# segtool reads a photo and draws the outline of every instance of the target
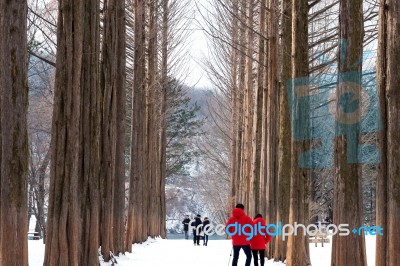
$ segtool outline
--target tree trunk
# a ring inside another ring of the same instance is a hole
[[[160,172],[160,181],[159,179],[160,187],[160,197],[159,201],[160,207],[159,205],[160,211],[159,218],[158,220],[160,224],[160,234],[161,238],[165,239],[167,235],[166,228],[166,215],[167,217],[166,208],[165,183],[166,181],[166,148],[167,144],[166,137],[166,100],[167,94],[166,89],[167,84],[163,82],[165,86],[162,87],[161,110],[160,133],[160,152],[159,150],[160,158],[159,162]],[[169,0],[163,0],[168,1]]]
[[[261,143],[260,174],[260,213],[268,216],[268,211],[267,207],[268,203],[268,174],[268,164],[267,160],[268,154],[268,144],[267,146],[268,138],[268,129],[269,125],[267,121],[268,111],[268,68],[269,60],[268,56],[269,48],[269,43],[266,38],[264,41],[264,54],[262,62],[260,61],[264,66],[264,71],[262,87],[263,87],[262,110],[262,130]],[[265,32],[264,34],[267,38],[268,28],[268,20],[266,15],[265,24]],[[267,221],[267,223],[271,223],[271,221]],[[268,11],[266,10],[266,11],[268,15]]]
[[[100,147],[101,107],[102,95],[99,80],[100,65],[99,60],[100,51],[99,8],[100,3],[96,0],[85,1],[83,15],[85,19],[83,23],[83,37],[81,81],[81,96],[80,103],[81,107],[80,122],[80,145],[79,180],[79,184],[81,188],[78,204],[81,206],[80,219],[81,224],[79,224],[80,234],[79,265],[96,265],[99,263],[98,256],[98,250],[100,241],[99,232],[100,213],[101,209],[100,204],[100,165],[101,161],[100,152]]]
[[[110,261],[110,253],[118,254],[124,251],[123,241],[124,239],[124,225],[125,159],[124,151],[125,145],[125,100],[125,11],[124,0],[109,0],[104,3],[104,25],[102,57],[103,92],[102,153],[102,187],[103,191],[102,202],[101,243],[103,256],[105,261]]]
[[[333,203],[334,213],[333,222],[336,224],[349,224],[351,229],[356,228],[363,225],[363,215],[361,175],[361,168],[357,161],[358,157],[360,126],[355,124],[349,126],[338,123],[336,127],[337,134],[335,158],[336,168],[334,187],[334,198]],[[340,37],[339,54],[338,62],[339,68],[339,82],[336,94],[336,112],[337,120],[344,121],[347,119],[340,111],[339,98],[341,94],[345,92],[346,86],[345,78],[348,72],[352,72],[352,82],[361,84],[362,68],[362,64],[354,64],[363,55],[363,17],[362,0],[357,0],[350,2],[341,0],[339,17],[340,23]],[[346,265],[367,265],[366,261],[365,244],[364,235],[351,234],[348,236],[333,236],[332,259],[331,266]],[[360,99],[361,95],[361,91],[356,91],[354,96]]]
[[[44,265],[98,265],[100,197],[99,199],[100,139],[100,115],[101,95],[99,87],[99,3],[95,0],[79,3],[67,0],[59,2],[59,9],[57,35],[57,50],[56,85],[53,115],[51,155],[50,188],[47,228],[47,243],[45,249]]]
[[[158,77],[158,53],[157,44],[158,40],[157,36],[158,32],[158,24],[157,20],[158,10],[158,0],[153,0],[148,3],[149,7],[149,22],[148,61],[148,127],[147,131],[148,155],[147,161],[148,175],[148,191],[153,192],[146,195],[149,203],[148,212],[148,219],[146,223],[148,226],[148,235],[152,237],[158,236],[159,232],[158,228],[159,223],[157,222],[159,206],[158,202],[158,198],[160,195],[157,169],[159,164],[158,162],[159,158],[158,148],[158,119],[157,108],[159,92]]]
[[[243,189],[242,192],[242,200],[245,206],[249,208],[249,215],[254,214],[254,199],[250,199],[251,169],[252,142],[251,139],[252,137],[253,111],[253,40],[254,12],[254,0],[249,0],[248,5],[244,4],[248,13],[247,18],[247,25],[242,25],[242,27],[246,27],[246,33],[247,37],[245,54],[246,58],[245,65],[245,82],[244,87],[245,89],[243,105],[244,122],[244,132],[242,137],[243,141],[242,175],[243,181],[241,185]]]
[[[144,70],[141,71],[143,75],[141,78],[142,97],[141,107],[142,111],[142,119],[140,127],[142,137],[141,142],[140,153],[142,158],[141,162],[142,166],[140,178],[141,186],[140,190],[136,193],[140,193],[141,201],[140,199],[142,212],[141,218],[142,227],[139,236],[140,243],[146,241],[149,235],[148,226],[149,226],[148,221],[149,207],[150,205],[148,192],[150,188],[149,150],[149,145],[150,109],[151,100],[150,97],[150,88],[148,85],[148,77],[149,71],[147,63],[148,59],[147,55],[148,49],[148,39],[149,33],[146,26],[148,19],[148,5],[149,1],[143,0],[143,23],[139,22],[139,23],[142,28],[141,41],[140,47],[144,46],[138,59],[138,67]]]
[[[282,31],[282,38],[281,36],[282,49],[280,61],[281,70],[281,79],[279,101],[280,99],[279,120],[279,134],[278,157],[278,191],[276,192],[278,197],[277,208],[277,218],[276,222],[282,222],[282,224],[289,224],[290,193],[290,183],[291,169],[290,165],[291,151],[290,143],[288,140],[292,139],[290,123],[289,109],[288,99],[286,91],[286,82],[291,78],[291,45],[292,41],[291,30],[291,19],[292,15],[291,8],[291,0],[282,0],[282,11],[281,23]],[[284,261],[286,257],[287,242],[282,240],[282,236],[277,236],[275,239],[275,250],[274,259],[277,261]]]
[[[43,242],[45,245],[46,241],[46,225],[45,220],[46,222],[44,210],[45,206],[45,183],[46,171],[50,162],[50,150],[48,150],[37,173],[37,188],[35,194],[36,203],[37,207],[37,223],[39,226],[41,234],[43,238]]]
[[[238,99],[239,88],[238,87],[238,60],[239,54],[238,49],[238,20],[239,6],[237,1],[233,1],[232,13],[233,13],[231,22],[232,28],[232,36],[231,61],[230,65],[231,69],[231,82],[230,86],[231,94],[230,104],[231,112],[231,139],[230,162],[231,162],[230,169],[230,185],[231,191],[230,196],[231,198],[229,204],[230,208],[234,208],[237,201],[239,177],[238,174],[240,161],[237,160],[240,158],[238,147],[240,141],[239,136],[239,128]]]
[[[305,169],[300,167],[299,154],[307,149],[307,141],[296,141],[292,136],[291,151],[291,165],[290,204],[289,223],[293,225],[295,223],[308,225],[309,219],[308,206],[309,172]],[[293,0],[292,11],[292,79],[309,76],[308,61],[308,8],[307,1],[299,0]],[[287,258],[287,266],[302,266],[311,265],[310,261],[308,241],[308,236],[305,236],[303,230],[299,229],[297,235],[292,235],[288,237]],[[291,108],[295,108],[294,115],[291,119],[300,119],[300,112],[297,105]],[[309,125],[303,125],[299,128],[293,130],[307,130]],[[291,89],[294,93],[294,88]]]
[[[278,27],[279,21],[278,19],[279,5],[277,0],[269,0],[268,7],[269,7],[268,34],[268,81],[267,104],[267,118],[266,116],[267,124],[267,212],[266,221],[271,222],[276,221],[277,205],[278,177],[276,171],[277,162],[276,158],[277,152],[276,145],[277,147],[277,126],[276,121],[278,121],[278,84],[278,63],[279,58],[278,49],[278,35],[279,31]],[[273,241],[268,246],[266,257],[272,258],[274,254],[275,244]]]
[[[116,103],[117,107],[116,116],[117,121],[116,130],[116,145],[115,168],[114,200],[113,231],[114,242],[113,243],[113,248],[114,254],[124,253],[125,223],[125,138],[126,96],[126,47],[125,42],[126,36],[125,4],[125,0],[115,0],[115,13],[113,20],[115,27],[114,37],[113,41],[117,42],[114,52],[116,59],[116,75],[114,80],[116,91]]]
[[[27,66],[26,48],[27,39],[27,1],[0,1],[0,33],[1,37],[0,44],[0,118],[1,122],[0,137],[0,229],[0,265],[23,266],[28,265],[28,245],[27,241],[28,217],[27,195],[28,159],[27,115],[28,103]]]
[[[244,177],[243,172],[244,166],[243,162],[244,158],[243,152],[244,146],[244,133],[245,129],[244,125],[245,115],[244,116],[245,111],[244,104],[246,92],[246,84],[245,80],[246,74],[246,26],[245,22],[246,20],[247,4],[247,0],[241,0],[240,3],[239,16],[241,22],[239,28],[239,45],[240,49],[239,64],[239,80],[238,82],[239,86],[239,90],[237,94],[239,110],[238,111],[239,116],[238,119],[239,123],[238,128],[238,136],[239,144],[237,147],[237,154],[239,158],[237,158],[238,163],[237,178],[238,181],[237,186],[237,196],[236,198],[238,202],[246,203],[245,202],[244,192],[245,188]]]
[[[143,198],[143,194],[148,192],[143,190],[145,177],[143,172],[144,156],[143,150],[144,134],[143,124],[145,117],[145,84],[145,58],[145,2],[142,0],[135,0],[135,34],[134,63],[134,80],[132,112],[132,131],[131,154],[131,174],[130,179],[129,202],[127,229],[126,251],[131,252],[132,243],[137,243],[145,240],[144,231],[144,211]]]
[[[159,162],[160,174],[160,209],[161,207],[160,216],[160,223],[161,237],[164,238],[166,237],[166,212],[165,191],[166,169],[166,148],[167,144],[166,135],[166,110],[167,108],[166,103],[167,97],[168,75],[168,36],[169,26],[168,22],[169,12],[169,0],[162,0],[162,9],[163,13],[162,18],[162,38],[161,57],[162,55],[161,64],[161,95],[160,118],[161,116],[160,125],[160,147],[159,154],[160,158]]]
[[[254,107],[252,135],[251,177],[251,188],[250,192],[252,204],[249,207],[249,213],[254,214],[261,213],[262,209],[261,210],[262,200],[265,204],[265,198],[261,199],[262,194],[260,194],[261,190],[260,186],[261,184],[261,167],[261,156],[262,134],[262,129],[263,115],[262,111],[263,105],[264,81],[266,77],[266,69],[264,65],[264,57],[266,56],[265,49],[265,38],[261,36],[258,39],[258,52],[257,75],[257,83],[254,89]],[[266,22],[265,24],[266,10],[266,0],[261,0],[260,13],[259,32],[261,35],[265,34]]]
[[[48,215],[47,224],[48,242],[45,248],[45,254],[44,265],[79,265],[79,219],[78,190],[79,186],[78,177],[79,152],[80,98],[82,55],[82,17],[83,3],[75,4],[68,0],[59,2],[58,33],[56,83],[55,99],[53,115],[52,136],[52,152]]]
[[[379,133],[378,138],[381,151],[381,162],[378,168],[377,185],[377,225],[383,227],[384,231],[382,236],[377,235],[376,256],[376,266],[391,266],[398,265],[400,257],[400,236],[397,228],[400,223],[400,168],[398,163],[400,156],[399,145],[400,147],[400,138],[398,133],[400,130],[399,122],[400,112],[400,92],[398,86],[400,82],[400,76],[398,72],[398,68],[400,55],[400,48],[398,44],[400,33],[400,2],[392,0],[381,0],[379,19],[379,37],[378,60],[377,72],[378,76],[378,88],[382,118],[383,131]]]

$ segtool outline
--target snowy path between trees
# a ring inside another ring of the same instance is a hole
[[[132,253],[128,253],[117,258],[118,266],[158,266],[156,265],[171,266],[228,266],[228,261],[230,261],[229,266],[233,263],[230,259],[231,245],[231,240],[210,240],[207,247],[203,246],[194,246],[192,240],[174,240],[150,239],[142,244],[137,244],[133,245]],[[313,266],[330,266],[331,248],[331,244],[325,244],[324,248],[310,244],[311,259]],[[29,266],[43,266],[44,245],[39,241],[29,241]],[[375,265],[375,237],[368,236],[366,238],[368,265],[371,266]],[[239,266],[245,265],[245,255],[241,250],[239,262]],[[280,266],[286,264],[268,261],[265,266]],[[106,263],[102,262],[100,266],[108,266],[112,263]]]

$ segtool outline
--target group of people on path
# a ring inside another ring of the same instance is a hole
[[[228,220],[225,225],[231,236],[233,249],[233,255],[232,266],[237,266],[239,257],[240,250],[242,249],[246,256],[245,266],[250,266],[252,258],[254,258],[254,265],[258,266],[259,259],[261,266],[265,266],[265,252],[266,246],[272,238],[265,230],[260,233],[254,233],[250,238],[248,234],[238,233],[238,229],[230,228],[230,225],[240,226],[240,228],[245,228],[250,230],[256,226],[254,225],[261,225],[262,228],[266,228],[266,223],[261,214],[257,214],[253,219],[246,215],[243,204],[238,203],[232,211],[232,215]],[[185,218],[183,221],[185,235],[185,239],[189,239],[189,223],[193,230],[193,241],[195,246],[200,246],[200,237],[203,236],[203,245],[207,247],[208,239],[206,227],[210,225],[210,222],[206,216],[202,222],[201,215],[197,214],[194,220],[190,220],[189,216],[185,214]],[[196,228],[200,228],[196,232]],[[229,230],[233,229],[237,231]]]
[[[207,230],[210,224],[209,218],[205,217],[203,222],[201,219],[201,215],[197,214],[194,220],[190,221],[189,215],[185,215],[185,218],[182,223],[184,226],[185,239],[189,239],[189,223],[193,230],[193,241],[195,246],[200,246],[200,239],[202,236],[203,240],[203,246],[207,246],[209,237],[207,233]]]

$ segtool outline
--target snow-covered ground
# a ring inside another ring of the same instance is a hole
[[[193,246],[192,240],[176,240],[150,239],[142,244],[134,244],[132,252],[117,258],[119,266],[150,266],[154,265],[173,266],[202,266],[207,265],[211,266],[218,265],[228,265],[229,260],[231,264],[232,257],[230,257],[231,249],[231,241],[227,240],[210,240],[207,247],[203,246]],[[331,244],[325,244],[324,249],[319,244],[316,248],[314,244],[310,244],[311,259],[313,266],[330,266],[331,248]],[[29,241],[29,266],[43,266],[44,245],[39,241]],[[371,266],[375,265],[374,261],[375,257],[375,237],[367,236],[366,239],[368,265]],[[244,265],[245,255],[241,250],[239,265]],[[280,266],[284,263],[274,263],[270,261],[265,264],[268,266]],[[110,265],[112,264],[101,262],[102,266]]]

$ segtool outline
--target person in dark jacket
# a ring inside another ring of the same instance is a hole
[[[245,234],[236,233],[232,235],[233,254],[232,266],[237,266],[239,255],[240,249],[242,249],[246,255],[246,261],[245,266],[250,266],[251,262],[252,255],[250,246],[250,242]],[[250,217],[245,214],[244,209],[244,205],[239,203],[232,211],[232,215],[226,223],[227,230],[231,233],[235,232],[232,227],[228,228],[229,225],[233,225],[237,224],[242,227],[245,225],[253,226],[253,221]],[[246,228],[249,230],[245,230],[246,233],[250,233],[251,228]]]
[[[200,234],[202,230],[202,223],[200,214],[197,214],[194,221],[191,224],[191,225],[193,228],[193,237],[194,245],[200,246]]]
[[[260,262],[261,266],[264,266],[265,262],[265,248],[267,243],[271,240],[271,236],[264,230],[260,231],[266,235],[259,234],[255,234],[253,237],[250,241],[251,247],[252,252],[255,266],[258,266],[258,253],[260,257]],[[254,219],[253,223],[258,226],[261,225],[264,229],[266,225],[266,223],[264,219],[263,219],[261,214],[257,214]]]
[[[185,237],[185,239],[188,239],[189,238],[189,234],[188,233],[190,220],[189,215],[185,215],[185,217],[182,223],[183,225]]]
[[[210,227],[210,222],[207,217],[205,217],[203,223],[203,234],[204,232],[203,245],[206,246],[207,246],[208,242],[208,237],[209,237],[207,233],[206,233],[208,228]]]

